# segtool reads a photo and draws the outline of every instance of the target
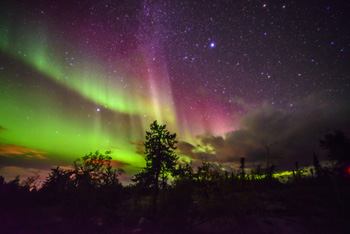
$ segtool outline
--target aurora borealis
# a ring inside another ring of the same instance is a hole
[[[130,175],[144,165],[141,147],[145,132],[153,120],[166,124],[171,132],[176,132],[179,140],[178,153],[185,160],[200,161],[205,158],[227,165],[238,162],[239,157],[245,156],[251,164],[263,162],[264,146],[279,141],[273,150],[284,153],[281,168],[288,169],[288,163],[298,160],[306,165],[311,159],[312,152],[318,150],[317,143],[321,132],[327,128],[349,130],[349,92],[350,86],[349,67],[350,27],[347,15],[349,4],[345,1],[331,2],[293,1],[105,1],[4,1],[0,5],[0,173],[11,177],[10,173],[45,171],[56,165],[68,166],[76,159],[94,150],[112,150],[116,166],[123,166]]]

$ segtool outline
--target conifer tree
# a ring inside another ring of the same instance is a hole
[[[172,134],[166,129],[166,125],[159,125],[155,120],[150,126],[150,131],[146,131],[146,142],[144,143],[145,149],[145,154],[146,166],[142,172],[138,173],[135,177],[134,181],[145,184],[151,187],[153,187],[154,191],[153,210],[155,214],[157,210],[157,200],[159,189],[159,185],[160,183],[164,184],[168,176],[173,173],[178,159],[174,151],[176,149],[175,144],[177,143],[176,138],[176,133]]]

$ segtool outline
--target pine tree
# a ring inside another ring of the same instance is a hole
[[[178,157],[176,155],[174,151],[176,149],[175,144],[177,143],[176,138],[176,133],[172,134],[166,129],[166,125],[159,125],[155,120],[150,126],[151,131],[146,131],[146,142],[144,143],[145,149],[145,154],[146,166],[142,172],[138,173],[135,177],[134,181],[153,187],[154,191],[153,210],[155,214],[157,210],[157,200],[159,189],[159,184],[162,183],[163,187],[167,179],[168,175],[172,174],[175,169],[177,162]]]

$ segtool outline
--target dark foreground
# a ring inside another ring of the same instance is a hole
[[[283,184],[275,180],[243,180],[228,178],[215,181],[197,182],[186,180],[179,181],[175,184],[161,190],[158,199],[157,213],[154,214],[152,206],[152,190],[143,189],[135,186],[121,187],[114,190],[103,191],[94,189],[68,191],[64,190],[52,192],[47,190],[29,191],[20,186],[8,183],[1,186],[0,233],[348,233],[349,222],[348,215],[350,208],[350,187],[347,179],[338,180],[332,177],[322,178],[299,178],[295,177],[293,181]]]

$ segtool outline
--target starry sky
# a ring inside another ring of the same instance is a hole
[[[177,133],[179,143],[177,151],[181,162],[193,160],[194,164],[207,160],[217,162],[228,169],[235,166],[241,157],[246,157],[248,167],[266,162],[266,145],[270,150],[270,156],[280,170],[289,170],[297,160],[303,167],[312,164],[312,151],[324,155],[317,143],[328,129],[343,129],[348,135],[350,128],[350,74],[349,70],[350,30],[349,16],[350,4],[346,1],[222,1],[111,0],[95,1],[12,1],[0,2],[0,174],[12,179],[17,174],[26,176],[38,173],[44,178],[50,168],[57,165],[68,166],[76,159],[92,151],[113,150],[113,165],[127,170],[126,180],[144,165],[142,140],[153,119],[166,124],[169,130]]]

